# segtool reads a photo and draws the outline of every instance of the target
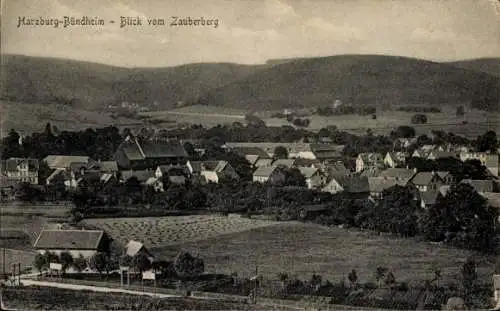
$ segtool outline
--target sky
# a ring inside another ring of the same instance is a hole
[[[84,1],[64,0],[3,0],[1,33],[2,53],[76,59],[126,67],[145,67],[174,66],[188,63],[211,62],[230,62],[246,64],[257,64],[272,59],[350,54],[379,54],[405,56],[438,61],[443,61],[500,56],[500,0],[261,0],[88,0]],[[75,26],[63,27],[18,25],[20,17],[39,19],[63,19],[63,16],[98,18],[105,20],[104,26]],[[217,26],[171,26],[172,16],[195,19],[218,20]],[[120,29],[120,16],[140,17],[143,26],[128,26]],[[149,26],[147,18],[163,18],[166,26]]]

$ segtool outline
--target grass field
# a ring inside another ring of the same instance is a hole
[[[333,116],[325,117],[314,115],[306,117],[312,120],[308,130],[316,131],[329,125],[334,125],[341,129],[357,134],[365,134],[368,128],[372,129],[375,134],[386,135],[399,125],[411,125],[416,129],[417,135],[427,134],[432,130],[440,130],[474,138],[489,130],[500,131],[500,112],[492,113],[476,110],[469,111],[465,117],[455,117],[456,108],[444,106],[441,113],[426,113],[428,120],[428,124],[420,125],[411,124],[411,118],[416,113],[412,112],[381,110],[377,111],[377,119],[372,119],[371,115],[365,116],[351,115]],[[179,123],[186,123],[201,124],[207,127],[223,124],[231,124],[236,121],[245,124],[244,116],[251,110],[234,109],[211,106],[190,106],[164,111],[147,112],[142,114],[161,120],[174,120]],[[259,111],[255,113],[265,121],[268,126],[276,126],[291,125],[286,119],[271,118],[272,114],[279,111]],[[468,122],[463,125],[463,121]]]
[[[123,243],[127,243],[130,239],[141,241],[148,247],[154,248],[163,246],[208,238],[214,238],[224,234],[233,233],[276,224],[276,222],[243,218],[237,215],[222,216],[214,215],[194,215],[190,216],[155,217],[135,218],[86,219],[80,223],[84,226],[98,228],[104,230],[114,238]]]
[[[325,279],[337,281],[353,269],[357,269],[360,282],[374,281],[373,275],[377,266],[384,266],[392,270],[398,281],[421,281],[433,277],[433,269],[440,268],[443,273],[443,280],[459,282],[461,266],[470,253],[463,250],[432,245],[411,239],[400,239],[352,230],[324,227],[312,224],[294,223],[279,223],[281,224],[206,239],[199,241],[154,249],[154,253],[170,259],[181,249],[192,252],[204,259],[207,271],[218,273],[229,273],[236,272],[240,275],[250,276],[254,273],[257,263],[260,274],[275,277],[280,271],[308,280],[313,273],[319,273]],[[490,259],[479,256],[476,259],[479,265],[478,274],[483,281],[491,281],[492,266]]]

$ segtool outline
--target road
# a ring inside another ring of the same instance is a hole
[[[241,119],[245,119],[245,116],[239,115],[226,114],[208,113],[188,112],[181,112],[165,111],[160,112],[163,114],[182,115],[191,116],[210,117],[217,117],[230,118]],[[152,115],[155,116],[157,115]]]
[[[149,292],[129,290],[120,288],[112,288],[106,287],[92,286],[72,284],[52,282],[31,280],[29,279],[24,279],[20,282],[26,286],[34,285],[35,286],[43,286],[60,288],[74,290],[84,290],[97,292],[116,293],[123,293],[135,295],[143,295],[161,298],[169,298],[182,297],[178,295],[175,295]]]

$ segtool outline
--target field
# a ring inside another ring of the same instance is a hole
[[[131,239],[143,242],[147,247],[154,248],[163,247],[169,245],[209,238],[214,238],[224,234],[233,233],[276,224],[276,222],[243,218],[237,215],[222,216],[214,215],[194,215],[192,216],[156,217],[134,218],[85,219],[81,222],[82,226],[97,228],[104,230],[114,238],[120,242],[125,244]]]
[[[444,106],[441,113],[425,113],[428,117],[428,124],[420,125],[411,124],[411,118],[416,113],[391,110],[381,110],[377,111],[377,119],[372,119],[371,115],[365,116],[352,115],[332,116],[325,117],[314,115],[306,117],[311,120],[308,130],[316,131],[329,125],[334,125],[341,129],[357,134],[365,134],[368,128],[372,129],[375,134],[387,135],[395,128],[400,125],[411,125],[416,129],[417,135],[427,134],[432,130],[440,130],[470,137],[475,138],[489,130],[500,131],[500,113],[496,112],[492,113],[476,110],[469,111],[465,117],[456,117],[454,107]],[[246,123],[243,116],[251,110],[235,109],[210,106],[190,106],[164,111],[147,112],[142,114],[161,120],[174,120],[179,123],[186,123],[201,124],[207,127],[214,126],[218,124],[230,124],[237,122]],[[284,119],[271,118],[272,114],[280,111],[259,111],[255,114],[262,118],[268,126],[275,126],[292,125]]]
[[[444,280],[451,281],[459,280],[460,267],[471,253],[463,250],[433,245],[412,239],[401,239],[355,230],[348,230],[294,222],[275,222],[242,218],[232,215],[226,218],[222,216],[192,216],[148,218],[98,219],[83,220],[82,224],[100,228],[106,231],[113,237],[124,243],[131,239],[143,241],[159,259],[171,260],[181,249],[192,252],[204,259],[207,271],[214,273],[237,273],[242,276],[251,276],[254,272],[257,264],[261,274],[273,277],[282,272],[308,279],[314,273],[319,273],[325,278],[336,281],[353,269],[357,269],[361,282],[373,281],[374,270],[379,266],[384,266],[392,270],[399,281],[420,281],[433,276],[433,269],[440,268],[443,272]],[[479,274],[483,280],[490,280],[492,271],[491,259],[478,256]]]
[[[398,281],[421,281],[433,277],[433,269],[440,268],[443,273],[443,280],[458,282],[461,266],[470,253],[462,250],[433,245],[411,239],[399,239],[356,230],[322,227],[318,225],[298,223],[279,223],[281,224],[206,239],[199,241],[154,249],[154,253],[170,259],[181,249],[195,253],[204,259],[207,271],[218,273],[237,273],[243,276],[252,276],[258,264],[258,271],[263,275],[276,277],[278,273],[283,272],[308,280],[313,273],[319,273],[325,280],[338,281],[352,269],[356,269],[361,282],[374,281],[373,275],[377,266],[384,266],[392,270]],[[478,273],[481,280],[490,281],[492,270],[491,259],[478,256],[476,260],[479,266]]]
[[[134,296],[129,294],[82,291],[44,287],[24,287],[20,288],[7,288],[3,290],[3,300],[7,308],[15,308],[19,310],[262,310],[262,306],[256,307],[251,305],[215,300],[209,300],[178,298],[161,299],[143,296]]]

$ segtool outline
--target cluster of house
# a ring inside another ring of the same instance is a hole
[[[500,205],[500,198],[497,185],[499,160],[499,154],[475,152],[464,146],[447,146],[425,145],[410,154],[405,152],[389,152],[385,155],[378,153],[362,153],[357,156],[354,171],[349,170],[341,160],[344,146],[327,143],[265,143],[227,142],[222,146],[227,150],[244,157],[250,164],[253,170],[253,182],[278,184],[284,181],[286,174],[284,169],[296,168],[304,177],[308,188],[333,193],[345,192],[355,197],[377,199],[382,195],[383,191],[396,185],[405,186],[411,185],[416,189],[423,206],[433,205],[437,198],[445,195],[451,185],[457,183],[468,183],[479,193],[486,197],[494,205]],[[216,183],[225,179],[239,179],[238,174],[229,162],[223,160],[207,161],[192,161],[180,141],[170,141],[142,140],[129,136],[118,148],[112,161],[93,161],[87,156],[50,155],[43,159],[52,172],[46,180],[47,185],[59,183],[69,189],[78,187],[91,180],[98,180],[104,185],[114,182],[125,182],[134,176],[144,186],[149,186],[158,191],[164,191],[163,182],[167,179],[170,184],[185,184],[187,179],[202,183]],[[419,157],[433,160],[441,158],[453,157],[462,160],[477,159],[484,165],[491,176],[488,180],[455,180],[451,174],[445,171],[429,172],[421,172],[406,168],[405,162],[408,157]],[[23,182],[38,183],[38,161],[34,159],[22,159],[14,158],[1,162],[1,177],[10,181],[2,184],[2,188],[15,182]],[[277,159],[274,154],[278,147],[286,148],[288,159]],[[194,149],[203,155],[204,149]]]
[[[50,252],[58,256],[63,252],[67,252],[71,254],[73,258],[77,258],[82,257],[88,261],[96,254],[100,252],[106,253],[110,251],[111,239],[104,231],[100,230],[70,229],[56,228],[58,229],[47,229],[41,230],[37,238],[34,243],[34,247],[37,253],[42,254]],[[125,245],[124,254],[130,257],[134,257],[141,253],[145,254],[152,264],[156,258],[140,241],[131,240]],[[72,268],[68,270],[71,272]],[[89,271],[90,269],[85,269]]]

